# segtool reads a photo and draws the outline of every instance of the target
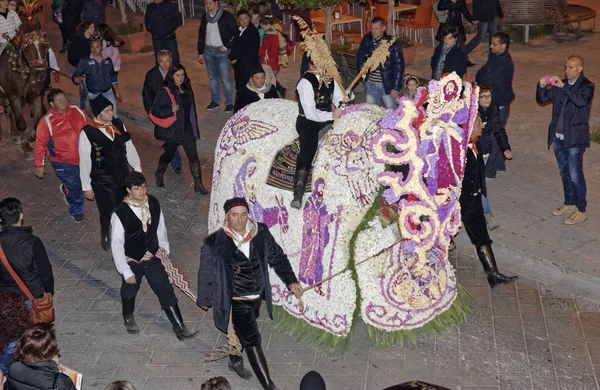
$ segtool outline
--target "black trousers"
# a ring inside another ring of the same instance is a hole
[[[158,61],[158,55],[159,51],[163,50],[167,50],[171,53],[173,64],[179,63],[180,60],[179,55],[177,40],[175,38],[171,39],[158,39],[153,37],[152,40],[155,56],[156,61]]]
[[[193,163],[200,163],[197,150],[196,139],[192,130],[185,129],[184,132],[184,138],[182,143],[173,141],[166,141],[163,146],[165,152],[160,156],[160,161],[165,165],[169,164],[175,155],[176,152],[179,145],[182,145],[186,155],[187,155],[190,164]]]
[[[463,194],[460,199],[461,213],[462,221],[466,231],[473,245],[478,246],[483,246],[493,243],[489,236],[483,210],[481,199],[481,194],[474,195]]]
[[[232,322],[236,334],[244,348],[248,347],[259,346],[261,343],[261,337],[257,321],[259,316],[262,299],[259,299],[253,300],[246,300],[242,301],[236,300],[232,300]]]
[[[312,168],[312,164],[318,148],[318,134],[321,129],[331,123],[330,121],[326,122],[317,122],[309,120],[304,117],[299,115],[296,122],[296,129],[299,135],[300,152],[297,158],[296,169],[305,169],[310,172]]]
[[[60,29],[62,40],[63,46],[69,39],[69,32],[68,32],[66,23],[62,22],[64,23],[56,23]]]
[[[101,232],[104,234],[108,234],[110,227],[110,222],[111,216],[114,210],[123,200],[126,195],[126,190],[124,186],[115,186],[112,182],[112,178],[104,177],[97,180],[92,180],[92,189],[93,189],[96,202],[99,213]]]
[[[151,288],[158,298],[162,309],[164,310],[177,304],[177,299],[167,274],[161,262],[157,257],[153,257],[151,260],[140,263],[131,262],[127,262],[135,276],[136,284],[127,284],[123,278],[121,289],[121,297],[124,299],[132,299],[136,297],[142,282],[143,275],[145,276]]]

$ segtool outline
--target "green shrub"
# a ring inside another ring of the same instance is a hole
[[[128,35],[144,31],[143,26],[143,25],[124,24],[120,24],[113,27],[114,32],[118,35]]]
[[[146,45],[140,49],[140,52],[143,53],[153,52],[154,50],[153,45]]]
[[[511,42],[524,43],[524,35],[525,27],[521,26],[514,26],[500,25],[498,30],[506,33],[510,36]],[[550,25],[531,26],[529,33],[529,38],[532,39],[538,38],[544,36],[548,36],[552,34],[555,25],[549,24]]]

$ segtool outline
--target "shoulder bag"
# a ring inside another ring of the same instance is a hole
[[[433,3],[433,10],[436,17],[436,18],[440,24],[446,23],[448,18],[448,10],[444,10],[442,11],[438,10],[438,8],[439,0],[435,0]]]
[[[176,119],[176,114],[174,111],[173,115],[167,118],[159,118],[150,112],[149,117],[150,120],[156,125],[163,128],[169,128],[175,123]],[[167,86],[163,87],[167,92],[170,98],[173,105],[177,104],[176,103],[175,98]]]
[[[53,323],[55,320],[55,313],[52,295],[48,293],[44,292],[44,295],[40,298],[34,298],[30,291],[17,274],[9,263],[3,250],[0,244],[0,258],[5,267],[9,272],[20,288],[27,297],[32,303],[32,317],[34,323]]]
[[[273,70],[269,64],[269,58],[268,51],[265,51],[265,56],[263,62],[262,67],[265,73],[265,77],[266,81],[267,82],[272,85],[276,85],[277,82],[275,74]]]

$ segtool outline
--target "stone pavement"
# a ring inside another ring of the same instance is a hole
[[[265,349],[275,381],[281,389],[297,389],[301,377],[312,368],[322,373],[331,389],[379,389],[410,379],[421,379],[456,389],[599,389],[600,365],[600,296],[597,281],[599,256],[595,254],[600,229],[598,201],[600,174],[594,169],[600,157],[596,143],[586,152],[590,220],[579,226],[567,228],[549,213],[560,201],[560,181],[552,152],[545,149],[545,137],[551,109],[538,107],[534,100],[534,83],[545,73],[561,74],[563,60],[570,53],[596,54],[600,38],[595,35],[585,35],[579,42],[559,44],[540,39],[527,46],[515,45],[511,50],[517,69],[515,88],[518,96],[512,109],[508,132],[516,159],[508,163],[508,171],[489,183],[491,204],[502,227],[492,234],[501,268],[522,275],[518,285],[489,290],[481,268],[461,233],[453,260],[459,280],[474,295],[475,305],[467,323],[442,337],[419,340],[416,346],[385,348],[368,347],[361,325],[347,354],[331,354],[302,342],[298,343],[272,328],[268,319],[261,325]],[[6,136],[0,142],[0,198],[13,195],[24,201],[26,224],[32,224],[46,245],[55,269],[57,326],[63,362],[84,373],[84,389],[99,388],[116,379],[129,379],[140,389],[198,389],[206,378],[222,374],[232,381],[234,389],[260,389],[256,380],[240,381],[227,370],[226,361],[204,363],[204,353],[226,342],[212,324],[212,316],[199,310],[193,302],[180,294],[180,304],[188,327],[200,330],[199,338],[184,342],[177,341],[151,290],[144,284],[137,305],[137,317],[143,333],[134,337],[126,334],[121,323],[119,293],[120,279],[109,253],[100,250],[96,205],[86,202],[86,223],[76,224],[70,219],[58,189],[59,182],[48,165],[48,174],[43,181],[34,178],[31,163],[25,162]],[[168,170],[165,189],[158,189],[150,179],[150,192],[162,200],[175,262],[195,285],[201,242],[206,233],[208,199],[196,196],[187,167],[181,177]],[[152,53],[124,54],[120,82],[125,101],[120,108],[128,113],[126,124],[133,135],[146,173],[153,173],[161,148],[145,125],[140,92],[144,74],[153,62]],[[204,140],[199,144],[205,183],[210,182],[214,144],[228,115],[207,113],[203,109],[209,102],[208,79],[204,68],[197,65],[195,45],[198,22],[191,20],[179,32],[180,52],[194,84]],[[417,65],[407,71],[426,77],[431,47],[419,47]],[[280,73],[283,85],[294,86],[298,72],[298,63]],[[585,74],[593,80],[600,80],[600,66],[589,57]],[[483,47],[471,57],[479,65],[485,61],[485,51]],[[77,91],[67,79],[56,85],[75,95]],[[48,24],[50,41],[59,43],[56,26]],[[600,122],[600,106],[595,98],[592,123]],[[108,20],[118,20],[117,13],[109,9]],[[579,1],[600,9],[593,0]]]

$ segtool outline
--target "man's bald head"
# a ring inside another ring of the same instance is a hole
[[[582,57],[578,55],[573,55],[568,57],[565,65],[565,75],[568,80],[572,82],[576,81],[580,76],[583,71],[584,62]]]

